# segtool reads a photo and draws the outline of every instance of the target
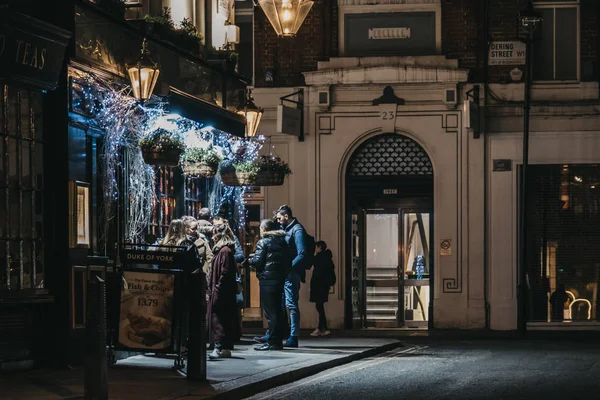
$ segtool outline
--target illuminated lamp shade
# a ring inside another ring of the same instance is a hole
[[[255,105],[253,97],[251,95],[251,90],[248,89],[245,103],[243,108],[238,109],[237,113],[243,116],[246,120],[246,137],[255,137],[263,114],[263,109]]]
[[[127,67],[127,69],[133,92],[135,98],[142,101],[150,99],[157,81],[160,71],[158,64],[153,62],[149,58],[149,54],[147,48],[147,40],[145,37],[142,44],[141,56],[139,61],[135,64]]]
[[[291,37],[295,36],[305,19],[313,5],[315,1],[305,0],[258,0],[259,4],[276,32],[280,36],[287,37]]]

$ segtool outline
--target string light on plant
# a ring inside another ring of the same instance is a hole
[[[81,87],[81,98],[74,98],[73,106],[85,110],[86,114],[94,115],[94,121],[105,133],[102,154],[103,186],[105,199],[102,220],[105,226],[104,232],[109,232],[108,224],[116,214],[116,206],[119,195],[119,177],[127,179],[128,214],[126,220],[125,239],[133,241],[140,240],[150,224],[154,207],[157,205],[154,181],[154,169],[144,162],[140,148],[140,142],[147,138],[159,128],[182,140],[186,151],[197,151],[211,149],[219,159],[252,162],[258,159],[258,154],[265,141],[264,135],[243,139],[233,138],[227,133],[177,115],[167,113],[167,102],[153,100],[152,105],[139,103],[129,95],[130,90],[113,82],[107,82],[91,74],[76,78]],[[223,185],[218,174],[213,179],[207,180],[208,205],[215,215],[220,206],[227,202],[231,204],[235,222],[243,226],[246,218],[244,195],[244,188],[228,188]],[[127,176],[122,174],[128,172]]]

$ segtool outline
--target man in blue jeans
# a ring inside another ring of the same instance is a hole
[[[285,306],[289,311],[291,324],[290,331],[290,336],[283,346],[290,347],[298,347],[298,336],[300,328],[300,313],[298,304],[299,292],[301,282],[305,282],[307,258],[305,252],[305,229],[293,216],[291,208],[287,205],[283,205],[277,210],[276,217],[277,221],[285,231],[286,235],[286,241],[290,247],[292,260],[292,268],[285,282],[283,299]]]

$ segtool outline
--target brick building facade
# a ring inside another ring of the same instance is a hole
[[[338,8],[336,0],[316,0],[313,8],[295,38],[278,38],[263,12],[257,9],[254,15],[255,61],[256,71],[255,78],[257,87],[279,86],[295,86],[304,84],[302,72],[317,70],[317,62],[339,56],[338,43]],[[487,51],[487,41],[508,41],[518,39],[519,31],[517,16],[524,2],[519,0],[441,0],[442,24],[442,55],[459,61],[459,67],[470,70],[470,82],[483,82],[485,78],[485,67]],[[579,4],[580,12],[580,68],[582,81],[596,81],[599,75],[597,57],[599,43],[596,38],[600,16],[600,5],[595,0],[581,0]],[[490,83],[504,83],[509,81],[509,73],[512,68],[491,66],[488,73]],[[274,78],[273,82],[265,82],[265,75],[268,70],[272,70]],[[384,4],[411,3],[400,1],[396,2],[392,1]]]
[[[527,187],[528,195],[526,283],[521,281],[519,254],[519,207],[524,115],[524,30],[519,26],[518,15],[526,0],[338,0],[333,4],[317,0],[295,39],[278,39],[259,7],[254,10],[255,101],[266,109],[259,129],[272,140],[268,150],[288,161],[294,173],[282,187],[266,187],[251,197],[267,214],[281,204],[289,204],[310,233],[327,242],[332,250],[339,278],[328,303],[330,328],[409,327],[516,330],[519,316],[527,321],[527,329],[600,329],[600,252],[596,252],[600,221],[600,166],[600,96],[597,31],[600,18],[599,4],[593,0],[551,0],[531,2],[544,19],[534,34],[532,104],[530,115],[529,163],[533,176]],[[304,142],[280,131],[279,100],[300,88],[304,90]],[[316,315],[308,301],[308,285],[301,286],[302,328],[313,328]],[[520,282],[528,286],[527,315],[519,314],[517,290]],[[564,284],[570,300],[563,310],[549,299]],[[472,107],[478,87],[480,114]]]

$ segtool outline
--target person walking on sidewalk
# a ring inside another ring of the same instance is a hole
[[[300,328],[300,312],[298,304],[300,286],[301,282],[305,282],[306,269],[310,267],[310,260],[313,256],[308,257],[306,253],[307,234],[304,228],[293,215],[290,207],[286,205],[281,205],[276,213],[276,218],[279,224],[284,228],[286,235],[286,241],[290,248],[292,260],[292,268],[285,281],[283,301],[290,314],[290,336],[283,346],[288,347],[298,347],[298,336]]]
[[[210,334],[210,343],[215,346],[213,352],[209,355],[210,359],[231,357],[231,352],[235,340],[238,335],[239,325],[236,303],[236,277],[237,265],[234,258],[234,250],[235,244],[232,231],[226,223],[214,226],[213,235],[213,251],[214,257],[212,263],[211,277],[209,286],[210,294],[210,301],[208,302],[207,313],[208,330]]]
[[[315,245],[316,250],[315,253],[314,267],[310,283],[310,301],[315,303],[316,309],[319,315],[318,326],[310,335],[314,337],[323,336],[328,336],[332,333],[327,329],[327,322],[324,305],[328,300],[329,290],[336,282],[335,267],[332,258],[332,254],[324,241],[317,241]]]
[[[257,243],[255,252],[248,264],[255,268],[260,285],[260,295],[261,305],[268,323],[269,339],[262,345],[254,349],[258,351],[280,350],[284,348],[282,343],[285,327],[285,314],[281,303],[286,278],[291,269],[291,253],[285,239],[285,232],[279,228],[277,223],[269,219],[263,219],[260,225],[260,233],[262,238]]]

